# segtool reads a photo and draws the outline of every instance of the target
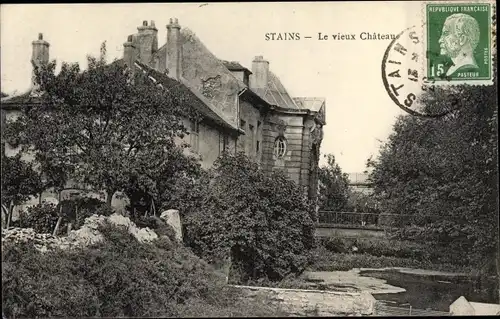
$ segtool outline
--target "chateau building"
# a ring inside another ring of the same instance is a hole
[[[185,124],[190,134],[183,139],[191,145],[190,152],[197,155],[203,168],[209,168],[224,149],[232,153],[242,152],[258,163],[266,173],[281,169],[294,181],[305,188],[311,198],[315,198],[317,191],[317,170],[319,158],[319,150],[323,136],[323,128],[325,124],[325,99],[314,97],[292,97],[287,91],[276,74],[270,70],[270,63],[261,56],[256,56],[248,69],[238,62],[221,60],[209,51],[198,37],[187,28],[181,28],[177,19],[171,19],[167,27],[166,43],[159,48],[158,41],[158,30],[153,22],[145,21],[137,28],[137,32],[125,38],[123,58],[115,62],[125,64],[136,72],[148,72],[151,76],[152,80],[160,84],[167,90],[189,95],[193,105],[202,115],[202,121],[194,123],[185,118]],[[30,91],[24,94],[2,98],[2,127],[7,118],[15,118],[20,113],[22,105],[38,103],[33,86]],[[33,42],[32,60],[36,63],[49,63],[49,45],[40,33],[39,39]],[[6,153],[12,154],[17,152],[17,148],[6,144]]]

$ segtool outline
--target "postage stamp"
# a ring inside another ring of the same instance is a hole
[[[492,38],[492,20],[493,4],[487,1],[477,2],[450,1],[448,2],[430,2],[424,3],[424,21],[425,25],[424,36],[424,42],[426,53],[425,69],[424,73],[427,79],[435,85],[454,85],[459,84],[482,85],[493,85]]]

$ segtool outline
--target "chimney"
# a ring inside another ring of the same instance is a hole
[[[176,18],[172,19],[171,17],[170,22],[167,26],[167,39],[166,62],[166,67],[168,71],[169,76],[173,78],[178,79],[182,76],[182,45],[180,39],[180,31],[181,27],[178,23],[178,19]]]
[[[255,89],[263,89],[267,87],[268,83],[269,61],[264,60],[263,56],[256,56],[252,63],[252,73],[250,83],[250,88]]]
[[[31,60],[36,66],[47,65],[49,61],[49,43],[43,39],[43,34],[39,32],[38,36],[38,40],[32,42],[32,58]],[[32,72],[32,90],[36,90],[38,85],[36,83],[36,79],[34,69]]]
[[[133,69],[133,65],[138,55],[138,51],[134,42],[134,38],[133,35],[129,35],[126,42],[123,44],[124,48],[124,53],[123,58],[124,62],[129,68]]]
[[[139,60],[143,63],[152,67],[153,61],[152,62],[153,53],[158,50],[158,40],[157,36],[158,30],[155,26],[154,20],[153,22],[152,20],[149,26],[148,23],[145,19],[142,25],[137,28],[139,32],[137,36],[137,45],[139,56]]]

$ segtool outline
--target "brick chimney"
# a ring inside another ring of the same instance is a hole
[[[158,38],[157,36],[158,30],[155,26],[154,20],[153,22],[152,20],[149,26],[147,21],[143,21],[143,25],[138,27],[137,41],[136,45],[138,50],[139,60],[143,63],[152,67],[153,63],[152,58],[154,52],[158,51]]]
[[[123,44],[124,48],[124,52],[123,59],[125,64],[129,67],[133,69],[133,64],[138,57],[138,50],[135,43],[134,44],[134,39],[133,35],[129,35],[126,42]]]
[[[43,34],[39,32],[38,36],[38,40],[32,41],[32,56],[31,60],[34,65],[39,66],[48,64],[49,60],[49,48],[50,44],[47,41],[43,40]],[[32,90],[35,90],[39,87],[36,83],[36,79],[34,70],[33,68],[32,75]]]
[[[166,66],[169,76],[175,79],[179,79],[182,75],[182,45],[180,39],[180,26],[177,18],[171,19],[170,18],[170,22],[167,26],[167,33]]]
[[[250,77],[250,89],[263,89],[267,87],[268,83],[269,61],[264,60],[263,56],[256,56],[252,63],[252,74]]]

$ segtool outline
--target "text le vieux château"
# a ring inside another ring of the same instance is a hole
[[[265,33],[265,41],[295,41],[300,40],[304,38],[306,39],[329,40],[358,40],[356,39],[365,40],[391,40],[397,36],[393,34],[389,34],[374,32],[362,32],[358,34],[346,33],[336,33],[330,34],[323,32],[319,32],[313,36],[312,34],[305,36],[298,32],[286,32],[282,33],[274,32],[269,33]]]

